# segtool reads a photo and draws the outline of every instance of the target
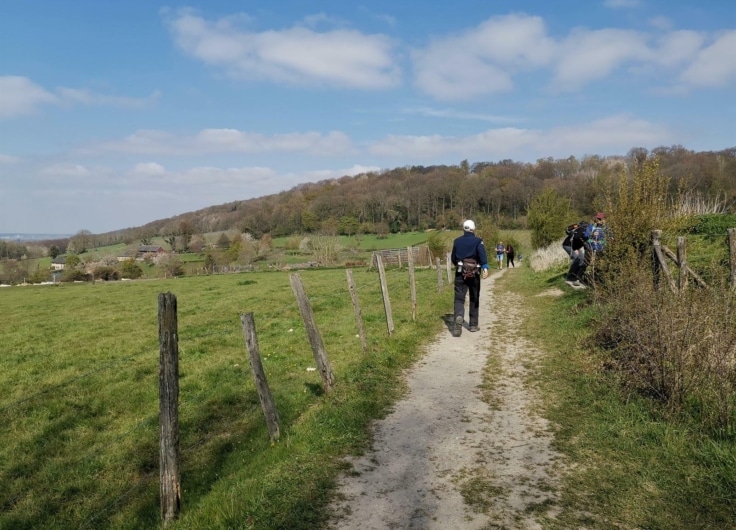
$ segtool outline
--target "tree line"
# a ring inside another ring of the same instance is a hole
[[[156,221],[137,227],[95,235],[84,229],[67,241],[53,241],[63,252],[70,243],[75,253],[87,248],[120,243],[149,242],[155,237],[162,237],[173,248],[185,249],[196,235],[224,231],[237,231],[259,239],[265,234],[276,237],[294,234],[317,233],[352,235],[359,233],[382,234],[430,229],[457,228],[464,218],[488,218],[499,228],[527,228],[527,211],[533,199],[545,191],[551,190],[570,200],[570,210],[577,216],[586,216],[594,212],[608,182],[618,175],[629,173],[646,158],[656,157],[672,194],[691,191],[705,197],[717,197],[730,206],[736,198],[736,147],[716,151],[696,152],[677,145],[652,149],[633,148],[624,156],[589,155],[578,159],[573,156],[564,159],[542,158],[531,164],[509,160],[469,163],[466,159],[457,165],[409,166],[304,184],[280,193],[218,205]]]

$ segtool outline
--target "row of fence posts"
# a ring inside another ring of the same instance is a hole
[[[709,288],[705,280],[689,267],[687,260],[685,238],[681,236],[677,238],[677,253],[672,251],[661,242],[662,230],[652,230],[652,259],[655,289],[659,287],[663,276],[671,292],[675,293],[682,292],[686,289],[689,275],[698,286],[705,289]],[[730,276],[730,287],[732,292],[736,292],[736,228],[728,228]],[[673,277],[665,258],[672,260],[679,268],[677,282]]]
[[[179,379],[178,356],[178,328],[177,303],[175,295],[169,292],[158,294],[158,315],[160,354],[159,358],[160,454],[160,504],[161,516],[164,526],[176,519],[180,513],[182,505],[180,475],[180,457],[178,416]],[[281,429],[279,415],[268,384],[261,360],[253,313],[245,313],[240,315],[243,334],[255,385],[264,414],[270,438],[273,443],[279,439]],[[319,372],[326,392],[332,391],[336,382],[322,338],[317,328],[312,309],[299,275],[295,273],[290,275],[291,286],[295,296]],[[355,314],[357,328],[364,354],[369,353],[356,288],[351,269],[347,269],[347,282]],[[377,262],[389,338],[394,331],[391,307],[384,266],[380,255],[376,254]],[[408,257],[412,320],[416,321],[416,291],[413,260],[410,246]]]

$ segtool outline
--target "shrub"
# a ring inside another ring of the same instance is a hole
[[[553,242],[559,239],[564,230],[570,215],[570,204],[569,199],[561,197],[555,190],[546,190],[535,197],[530,204],[528,211],[528,226],[531,231],[532,247],[535,249],[548,246]]]

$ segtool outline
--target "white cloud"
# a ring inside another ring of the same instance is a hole
[[[547,36],[543,19],[519,14],[499,17],[493,17],[476,27],[461,34],[433,41],[424,49],[414,51],[412,55],[415,73],[415,82],[419,89],[439,99],[451,100],[468,99],[479,95],[506,92],[513,88],[512,74],[548,64],[552,58],[555,43]]]
[[[135,165],[133,169],[133,173],[140,176],[151,177],[160,176],[166,174],[166,168],[160,164],[153,162],[148,162],[146,163],[139,163]]]
[[[608,8],[614,9],[627,8],[632,8],[637,7],[641,4],[639,0],[604,0],[603,5]]]
[[[658,40],[658,47],[654,53],[655,54],[654,61],[665,66],[681,66],[689,63],[696,57],[704,42],[705,38],[703,34],[693,31],[681,30],[683,31],[673,31],[665,34]]]
[[[268,136],[263,134],[230,129],[205,129],[193,136],[177,136],[162,131],[150,130],[138,131],[122,140],[89,147],[83,150],[86,155],[101,150],[137,154],[160,155],[189,155],[223,153],[247,153],[252,154],[278,152],[294,153],[298,152],[318,156],[332,156],[352,153],[354,149],[349,138],[345,133],[334,131],[325,134],[314,132],[277,134]]]
[[[546,156],[568,156],[572,153],[582,154],[594,152],[625,152],[633,145],[662,145],[671,140],[669,132],[664,128],[646,121],[627,116],[614,116],[587,123],[580,123],[544,131],[518,128],[504,128],[490,129],[480,133],[463,137],[451,137],[438,135],[424,136],[403,136],[391,135],[369,147],[373,155],[419,160],[437,160],[441,157],[450,155],[485,159],[513,157],[520,154]]]
[[[736,30],[731,30],[720,34],[711,45],[700,50],[695,60],[681,75],[682,81],[696,87],[721,87],[736,82],[736,43]]]
[[[553,86],[567,90],[575,90],[592,81],[602,79],[609,75],[614,69],[628,62],[646,62],[651,59],[652,55],[647,45],[647,35],[635,31],[612,29],[605,29],[592,31],[585,29],[576,29],[561,43],[559,58],[555,67]]]
[[[20,159],[19,158],[8,155],[0,154],[0,165],[7,165],[14,164],[20,161]]]
[[[144,98],[135,98],[120,96],[111,96],[95,93],[86,89],[78,89],[62,87],[56,88],[53,93],[47,90],[25,77],[17,76],[0,76],[0,119],[13,117],[37,112],[42,105],[50,104],[59,105],[106,105],[127,108],[143,108],[156,101],[160,96],[160,92],[156,91]]]
[[[85,177],[91,175],[91,170],[84,165],[71,163],[61,163],[48,166],[41,169],[42,174],[53,176],[68,177]]]
[[[324,84],[345,87],[372,89],[392,87],[400,82],[400,72],[392,55],[394,44],[388,37],[381,35],[367,35],[354,30],[337,29],[332,31],[318,32],[305,27],[296,26],[288,29],[266,31],[259,33],[238,28],[229,18],[211,22],[195,15],[189,10],[182,10],[167,21],[174,40],[181,50],[209,65],[222,68],[231,76],[252,79],[301,84]]]
[[[25,77],[17,76],[0,76],[0,118],[7,118],[21,115],[34,113],[41,105],[45,104],[56,103],[59,99],[54,95]]]
[[[415,114],[430,117],[469,120],[485,121],[499,123],[511,123],[518,122],[518,119],[510,117],[471,112],[463,111],[459,111],[451,108],[441,109],[437,109],[426,107],[408,108],[401,112],[408,114]]]
[[[61,102],[65,102],[88,105],[106,105],[124,108],[138,109],[146,107],[160,98],[161,92],[155,91],[148,96],[143,98],[137,98],[121,96],[112,96],[94,93],[86,89],[74,89],[61,87],[55,90],[59,96]]]

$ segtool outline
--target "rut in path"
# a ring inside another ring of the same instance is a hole
[[[527,529],[541,528],[538,518],[554,517],[556,500],[555,464],[559,457],[551,449],[551,436],[548,423],[537,415],[539,395],[527,383],[528,368],[542,355],[519,335],[519,322],[523,315],[522,299],[515,295],[496,297],[494,285],[501,276],[515,274],[514,270],[503,269],[481,283],[480,331],[472,334],[467,330],[467,309],[462,337],[452,337],[448,330],[443,331],[421,359],[406,375],[408,392],[387,417],[373,424],[373,448],[365,455],[350,460],[354,471],[340,479],[339,498],[331,507],[333,529],[482,529],[486,528]],[[490,354],[494,359],[494,380],[488,404],[481,399],[482,375]]]

